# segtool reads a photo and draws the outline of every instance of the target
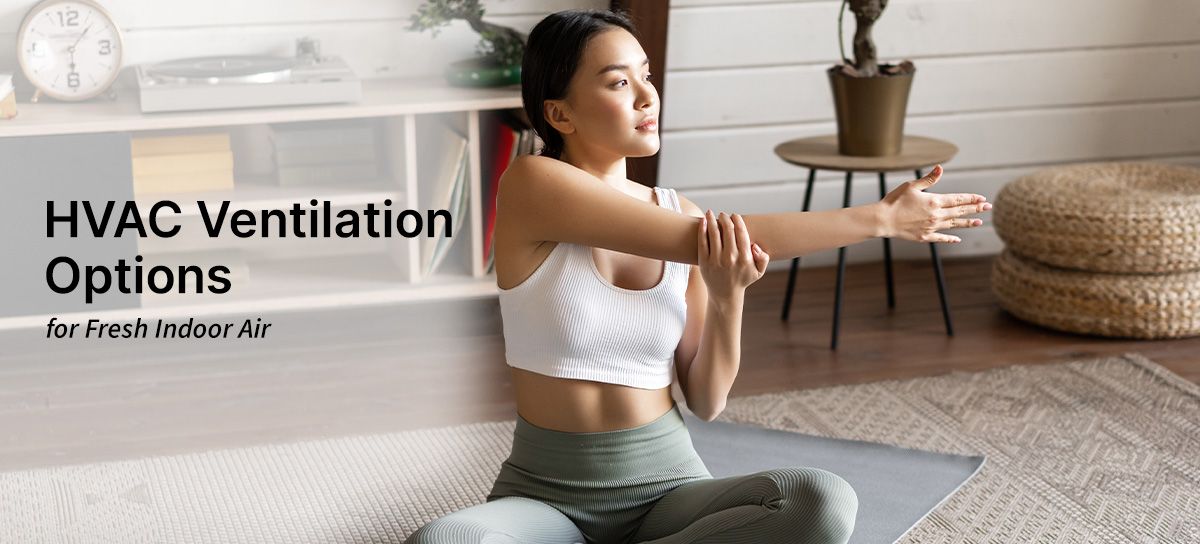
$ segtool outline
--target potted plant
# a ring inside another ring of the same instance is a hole
[[[906,60],[898,64],[879,64],[871,33],[873,25],[887,6],[888,0],[843,0],[839,9],[838,24],[838,38],[842,62],[828,69],[837,120],[839,153],[854,156],[886,156],[900,153],[909,92],[916,68],[911,61]],[[856,30],[853,40],[853,62],[845,56],[842,21],[847,4],[856,17]]]
[[[435,38],[441,29],[455,19],[465,20],[481,37],[476,50],[481,56],[451,63],[444,71],[445,78],[453,85],[478,87],[499,86],[519,83],[522,59],[527,36],[512,28],[482,21],[485,10],[480,4],[480,0],[428,0],[420,6],[410,18],[409,30],[423,31],[431,30]]]

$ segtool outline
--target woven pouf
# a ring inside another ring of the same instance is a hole
[[[1087,272],[1052,267],[1020,257],[1007,248],[994,261],[991,279],[992,289],[1004,309],[1020,319],[1054,329],[1084,334],[1143,339],[1182,337],[1200,335],[1200,272],[1136,275]]]
[[[1148,163],[1090,163],[1047,168],[1005,184],[994,201],[993,226],[1006,247],[1025,257],[1058,267],[1097,272],[1130,273],[1170,273],[1200,270],[1200,168]]]

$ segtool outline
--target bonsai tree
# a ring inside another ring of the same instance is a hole
[[[521,65],[527,35],[508,27],[482,21],[484,9],[480,4],[480,0],[426,0],[410,18],[410,25],[407,29],[419,31],[431,30],[436,38],[441,27],[449,25],[453,19],[463,19],[482,37],[477,45],[477,52],[499,66]]]
[[[839,8],[838,25],[839,48],[843,62],[843,72],[847,75],[857,77],[874,77],[899,73],[910,73],[914,65],[909,61],[904,61],[898,65],[879,65],[872,36],[873,26],[888,4],[888,0],[844,0]],[[849,60],[845,54],[842,30],[843,17],[847,4],[856,17],[856,29],[853,41],[854,61]]]

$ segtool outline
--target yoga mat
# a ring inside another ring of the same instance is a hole
[[[0,542],[42,543],[85,542],[259,543],[263,542],[398,543],[425,522],[455,510],[482,502],[512,444],[513,420],[373,435],[355,436],[0,473]],[[819,467],[840,474],[855,488],[861,502],[852,543],[892,543],[975,471],[983,459],[923,452],[848,440],[829,439],[742,424],[700,421],[681,407],[699,453],[715,477],[794,465]]]
[[[983,467],[984,457],[952,455],[908,449],[862,441],[827,438],[723,421],[704,422],[681,408],[695,448],[714,477],[731,476],[790,466],[820,468],[841,476],[854,488],[859,500],[859,508],[850,544],[894,543]]]

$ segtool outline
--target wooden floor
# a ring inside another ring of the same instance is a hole
[[[31,341],[30,331],[0,333],[0,467],[5,470],[390,431],[516,417],[504,358],[499,314],[495,298],[475,301],[406,306],[298,316],[272,316],[274,336],[259,341],[186,343],[153,340],[84,342]],[[801,269],[790,323],[781,322],[779,315],[787,272],[771,273],[749,289],[743,333],[743,358],[732,396],[805,388],[909,378],[1019,364],[1043,364],[1136,351],[1194,382],[1200,382],[1200,338],[1168,341],[1128,341],[1085,337],[1045,330],[1017,321],[998,308],[989,287],[991,257],[945,261],[955,336],[946,336],[929,261],[896,262],[897,308],[887,310],[882,263],[852,266],[847,270],[841,341],[837,352],[829,350],[835,268]]]

